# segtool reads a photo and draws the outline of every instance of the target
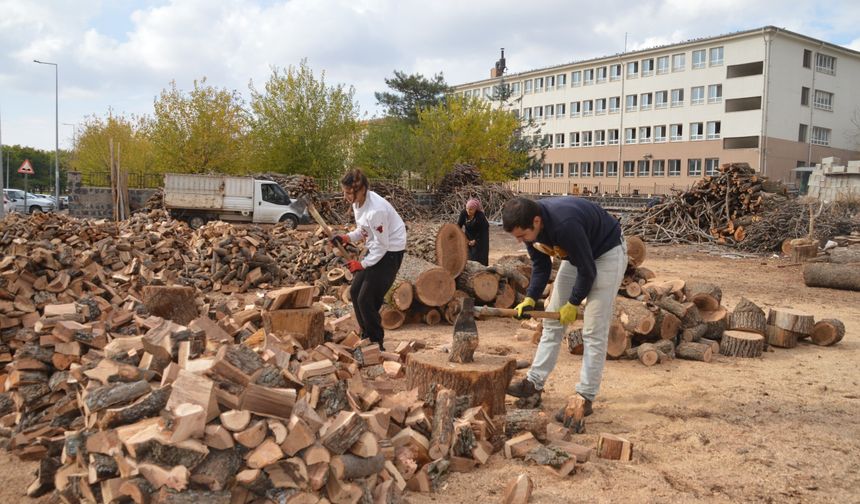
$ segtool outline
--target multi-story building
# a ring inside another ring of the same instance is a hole
[[[766,176],[790,183],[796,182],[796,167],[816,165],[826,156],[860,160],[860,52],[778,28],[768,27],[501,76],[455,86],[455,94],[489,99],[504,85],[511,95],[503,104],[524,120],[534,120],[548,144],[543,170],[518,183],[525,189],[564,193],[577,191],[663,193],[672,188],[684,188],[704,175],[714,173],[723,162],[746,162]]]

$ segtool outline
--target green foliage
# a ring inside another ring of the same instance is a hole
[[[35,174],[28,176],[27,186],[28,192],[54,194],[53,177],[55,169],[54,150],[49,151],[17,145],[2,145],[1,173],[3,178],[3,187],[10,188],[24,189],[25,181],[25,176],[16,172],[27,158],[33,167]],[[65,184],[65,176],[66,166],[64,162],[64,151],[60,151],[61,191]],[[9,184],[6,186],[7,162],[8,166]]]
[[[338,177],[349,164],[357,142],[358,126],[357,122],[358,106],[354,99],[354,89],[343,85],[326,86],[324,73],[315,78],[305,59],[296,67],[291,66],[286,69],[274,68],[262,92],[251,86],[251,108],[253,112],[252,137],[257,157],[267,170],[284,173],[296,173],[325,178]]]
[[[451,97],[443,104],[419,112],[419,123],[415,128],[416,140],[422,160],[421,171],[425,177],[434,182],[439,180],[456,163],[472,164],[478,168],[485,180],[498,181],[509,179],[516,172],[527,168],[530,154],[519,147],[517,134],[521,126],[519,121],[511,112],[502,110],[482,100]]]
[[[378,120],[372,121],[366,124],[361,142],[357,149],[355,164],[366,172],[370,177],[393,179],[414,170],[419,163],[419,157],[416,147],[415,137],[411,127],[406,121],[392,117],[388,117]]]
[[[121,168],[135,174],[145,174],[155,171],[155,159],[152,145],[147,136],[147,119],[135,116],[128,117],[109,114],[105,119],[94,116],[87,117],[82,124],[77,139],[76,147],[70,161],[71,168],[84,174],[110,173],[111,142],[113,142],[114,158],[118,160]]]
[[[229,173],[236,174],[247,173],[251,167],[247,147],[247,133],[249,129],[249,121],[242,98],[237,92],[206,85],[206,78],[195,82],[193,89],[188,93],[179,90],[173,81],[154,102],[154,116],[149,126],[149,137],[152,143],[158,171],[165,171],[185,173]]]
[[[420,74],[413,74],[409,75],[400,71],[394,71],[394,78],[386,78],[384,83],[395,92],[376,92],[375,97],[379,105],[385,108],[388,116],[399,118],[407,121],[411,124],[417,124],[420,111],[437,105],[443,102],[450,89],[441,73],[434,75],[432,79],[428,79]]]

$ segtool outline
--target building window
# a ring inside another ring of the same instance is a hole
[[[594,146],[602,146],[606,144],[606,130],[594,130]]]
[[[668,174],[670,177],[675,176],[681,176],[681,159],[669,159],[668,162]]]
[[[580,116],[581,108],[581,106],[580,102],[570,102],[570,117],[574,118]]]
[[[672,71],[675,72],[683,71],[685,68],[685,53],[680,53],[672,56]]]
[[[833,104],[834,94],[829,92],[819,90],[815,90],[814,97],[814,104],[815,108],[822,110],[829,111],[833,111]]]
[[[538,107],[534,107],[534,111],[535,119],[539,120],[543,119],[543,107],[537,106]]]
[[[511,84],[511,88],[510,88],[512,96],[517,96],[521,94],[521,84],[520,82],[516,82]]]
[[[641,62],[642,67],[641,71],[641,75],[645,78],[654,74],[654,61],[653,57],[648,59],[643,59]]]
[[[483,96],[484,98],[489,99],[491,96],[491,88],[489,87],[484,87],[483,90]]]
[[[557,75],[556,80],[557,88],[559,89],[563,89],[566,85],[567,74],[565,73],[566,74],[561,74]]]
[[[609,129],[608,132],[608,145],[615,145],[619,144],[619,130],[617,129]]]
[[[621,75],[621,64],[614,64],[609,66],[609,77],[610,81],[616,81],[620,79]]]
[[[526,121],[530,121],[532,118],[532,110],[530,107],[526,107],[528,108],[523,109],[523,119]]]
[[[655,92],[655,109],[665,109],[668,105],[668,92],[669,91],[665,90]]]
[[[706,126],[707,128],[707,139],[710,140],[719,139],[721,135],[721,121],[709,121]]]
[[[633,62],[627,62],[627,79],[633,79],[638,77],[639,62],[635,61]]]
[[[802,124],[799,124],[798,137],[798,142],[806,143],[807,139],[808,127],[808,125],[804,124],[800,123]]]
[[[570,162],[569,164],[568,162],[568,176],[571,177],[576,177],[580,174],[579,173],[578,163],[574,162]]]
[[[573,87],[577,87],[581,85],[581,71],[574,71],[572,72],[571,73],[571,86]]]
[[[700,140],[704,139],[704,124],[700,122],[694,122],[689,125],[691,126],[689,135],[691,141]]]
[[[634,128],[625,128],[625,144],[632,144],[636,143],[636,129]]]
[[[596,70],[596,79],[597,83],[602,83],[606,81],[607,77],[607,68],[608,67],[604,66],[602,67],[598,67]]]
[[[544,134],[543,136],[542,145],[546,145],[548,149],[549,148],[553,148],[552,138],[552,134]]]
[[[583,117],[587,116],[591,116],[593,113],[593,100],[586,100],[582,101],[582,115]]]
[[[524,94],[531,94],[533,89],[533,81],[529,79],[529,80],[524,81]]]
[[[657,58],[657,75],[669,73],[669,56],[663,56]]]
[[[554,164],[555,170],[555,174],[554,176],[558,178],[563,178],[564,176],[564,164],[562,163],[556,163]]]
[[[570,132],[569,136],[570,146],[571,147],[579,147],[580,143],[580,136],[578,132]]]
[[[606,113],[607,105],[607,98],[600,98],[595,100],[595,115],[601,115]]]
[[[666,133],[667,129],[665,125],[658,125],[654,127],[654,142],[659,143],[666,142]]]
[[[541,78],[535,78],[534,81],[535,82],[534,89],[535,93],[539,93],[543,91],[544,82],[544,78],[540,77]]]
[[[544,115],[547,120],[553,119],[553,118],[555,114],[553,105],[546,105],[544,108]]]
[[[718,47],[712,48],[709,51],[709,66],[721,66],[723,63],[724,48],[722,46]]]
[[[691,104],[694,105],[703,104],[705,101],[705,91],[704,86],[696,86],[691,88]]]
[[[600,161],[597,161],[593,163],[593,172],[594,177],[600,177],[604,176],[604,162]]]
[[[631,177],[635,176],[635,166],[634,161],[623,161],[623,177]]]
[[[803,51],[802,66],[805,68],[811,68],[812,51],[808,49],[804,49]]]
[[[681,141],[683,137],[683,128],[682,124],[670,124],[670,141]]]
[[[587,147],[592,145],[592,131],[588,130],[590,131],[583,131],[581,134],[581,144],[583,147]]]
[[[583,71],[583,76],[584,84],[586,85],[590,85],[594,83],[594,76],[595,72],[594,69],[587,69]]]
[[[702,176],[702,159],[688,159],[688,176]]]
[[[705,175],[712,176],[716,175],[718,173],[719,165],[719,158],[705,158]]]
[[[609,177],[617,177],[618,173],[618,166],[617,161],[610,161],[606,163],[606,175]]]
[[[692,69],[698,69],[705,68],[706,64],[706,49],[696,50],[692,51]]]
[[[819,53],[816,53],[816,71],[832,75],[835,75],[836,59],[835,57]]]
[[[810,88],[806,87],[802,87],[801,90],[801,105],[805,106],[809,106],[809,100]]]
[[[642,93],[640,96],[640,110],[650,110],[652,106],[653,102],[653,93]]]
[[[620,109],[620,99],[619,95],[614,97],[610,97],[609,100],[609,112],[612,113],[618,113]]]
[[[565,134],[563,133],[559,133],[555,134],[555,147],[557,148],[561,148],[565,147]]]
[[[638,160],[638,176],[642,177],[650,175],[650,161],[646,159]]]
[[[720,84],[708,85],[708,103],[722,103],[722,85]]]
[[[665,160],[654,160],[652,164],[652,172],[653,176],[665,176]]]
[[[626,98],[626,111],[629,112],[635,111],[637,108],[637,95],[627,95]]]
[[[671,92],[671,107],[679,107],[683,106],[684,102],[684,89],[673,89]]]
[[[562,103],[558,104],[557,103],[555,107],[556,111],[556,117],[559,118],[564,118],[566,114],[566,104]]]
[[[827,128],[817,127],[813,126],[812,131],[812,137],[809,142],[816,145],[830,146],[831,130]]]
[[[639,129],[639,143],[651,143],[651,126],[640,126]]]
[[[553,76],[550,76],[546,77],[546,87],[547,91],[552,91],[555,87],[555,77]]]
[[[590,177],[591,175],[591,163],[589,162],[581,162],[581,176],[584,177]]]
[[[552,164],[545,164],[544,167],[543,173],[543,177],[547,178],[551,178],[552,176]]]

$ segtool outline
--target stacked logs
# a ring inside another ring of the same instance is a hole
[[[739,244],[739,248],[751,252],[765,253],[777,251],[789,254],[783,245],[791,240],[801,238],[809,238],[816,242],[860,231],[860,221],[856,220],[860,212],[860,206],[857,202],[845,201],[830,202],[808,201],[800,199],[773,198],[773,203],[763,212],[759,213],[753,223],[747,226],[747,238]]]
[[[856,237],[837,237],[838,242],[841,242],[849,246],[838,246],[829,250],[825,261],[805,264],[803,274],[805,284],[810,287],[821,287],[845,290],[860,291],[860,243],[860,236]]]
[[[761,185],[765,179],[759,175],[746,163],[729,163],[721,166],[717,175],[706,175],[685,192],[678,192],[643,212],[625,220],[622,224],[625,235],[636,235],[649,242],[666,243],[683,243],[709,241],[724,244],[741,243],[747,237],[747,228],[756,218],[766,197]]]

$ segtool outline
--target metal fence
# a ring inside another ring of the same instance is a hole
[[[639,195],[668,194],[675,190],[687,190],[687,185],[649,183],[622,183],[619,190],[616,182],[599,182],[591,183],[580,181],[576,182],[569,180],[527,179],[521,179],[507,182],[508,188],[517,193],[532,194],[550,194],[554,195],[583,194],[606,194]]]
[[[143,174],[137,173],[128,173],[128,188],[147,188],[151,189],[163,187],[164,175],[159,173],[147,173]],[[111,187],[111,183],[110,172],[89,172],[81,174],[81,185],[91,187]]]

